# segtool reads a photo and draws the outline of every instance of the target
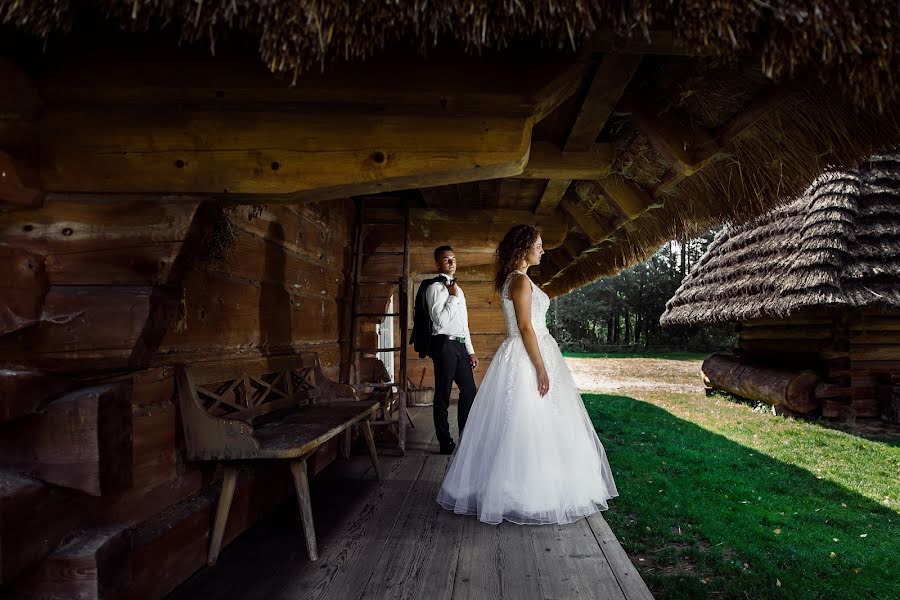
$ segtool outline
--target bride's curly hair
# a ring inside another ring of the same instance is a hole
[[[508,276],[524,258],[539,236],[539,231],[531,225],[517,225],[508,231],[498,246],[495,255],[495,277],[494,284],[496,291],[500,291]]]

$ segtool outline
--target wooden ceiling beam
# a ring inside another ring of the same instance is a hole
[[[603,56],[594,73],[589,87],[563,148],[564,152],[583,151],[592,147],[641,62],[641,56],[608,54]],[[550,179],[533,212],[540,214],[545,214],[554,211],[575,177],[560,177]]]
[[[654,198],[651,194],[636,184],[618,175],[612,175],[597,182],[606,197],[620,209],[628,220],[633,219],[650,209],[658,208],[663,205],[662,201]]]
[[[587,237],[593,245],[604,239],[615,230],[615,224],[610,222],[605,222],[600,220],[581,204],[577,200],[572,194],[566,194],[560,203],[560,208],[572,219],[575,224]]]
[[[580,107],[575,121],[564,145],[565,151],[584,150],[594,144],[641,62],[642,57],[638,55],[626,55],[608,54],[603,56],[595,72],[590,86]]]
[[[615,155],[615,147],[611,144],[593,144],[588,150],[568,152],[563,150],[549,142],[536,142],[531,145],[531,150],[527,164],[519,177],[538,179],[601,179],[610,173]]]
[[[711,133],[707,133],[697,129],[687,132],[680,132],[682,138],[700,140],[698,145],[695,141],[694,148],[693,164],[688,170],[675,168],[669,175],[654,187],[652,194],[655,198],[659,198],[671,192],[684,178],[694,174],[723,155],[726,147],[783,103],[787,98],[800,89],[803,79],[799,79],[773,86],[758,95],[748,104],[746,108]],[[678,132],[674,138],[677,147]]]
[[[272,111],[170,111],[70,109],[45,112],[40,121],[41,183],[49,191],[136,193],[267,194],[266,203],[318,200],[519,175],[527,159],[531,128],[526,117],[448,117],[413,115],[377,115],[324,112],[303,114]],[[576,167],[584,167],[585,160],[603,153],[572,159]]]
[[[549,179],[545,188],[533,212],[539,215],[551,214],[558,207],[559,203],[567,191],[572,181],[571,179]]]
[[[577,92],[590,67],[588,62],[577,62],[564,70],[555,78],[535,93],[533,102],[535,107],[533,118],[534,124],[540,121]]]
[[[671,111],[663,113],[658,109],[631,101],[625,108],[630,112],[637,126],[647,137],[651,144],[669,164],[673,172],[688,176],[701,169],[718,156],[720,148],[713,138],[707,133],[699,128],[691,128],[683,125]]]
[[[568,222],[564,216],[558,212],[550,215],[534,215],[531,211],[521,210],[487,209],[479,210],[424,209],[414,208],[410,210],[410,237],[412,245],[433,248],[443,243],[473,249],[483,248],[487,254],[493,253],[497,245],[510,228],[519,224],[528,224],[537,227],[541,232],[546,249],[557,247],[563,243],[568,229]],[[396,218],[396,212],[392,209],[373,209],[367,213],[373,219]],[[383,244],[397,243],[391,238],[383,240]],[[370,237],[379,235],[377,231],[373,231]],[[387,236],[395,236],[393,230]]]

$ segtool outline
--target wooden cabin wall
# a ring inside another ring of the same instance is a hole
[[[864,311],[849,319],[849,363],[851,390],[851,405],[858,416],[879,416],[894,422],[900,422],[900,312],[886,312]]]
[[[261,208],[234,207],[223,212],[199,200],[176,198],[95,198],[75,195],[50,195],[41,208],[0,213],[0,260],[14,273],[3,294],[0,360],[8,366],[0,371],[0,583],[24,595],[97,593],[104,597],[160,598],[205,564],[218,476],[215,465],[188,463],[182,457],[181,428],[175,402],[174,365],[315,350],[327,374],[338,379],[342,359],[340,341],[353,214],[349,201]],[[285,469],[257,469],[240,475],[225,540],[231,540],[291,492],[290,476]],[[221,232],[234,232],[218,259],[209,256],[209,226],[218,219]],[[222,215],[233,226],[222,228]]]
[[[821,374],[824,384],[819,391],[823,406],[823,415],[837,418],[880,417],[898,421],[897,391],[900,384],[900,314],[867,310],[831,312],[810,311],[784,319],[751,320],[741,323],[737,329],[737,353],[750,360],[770,365],[812,369]]]

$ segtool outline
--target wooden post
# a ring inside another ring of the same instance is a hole
[[[370,419],[367,419],[362,422],[363,429],[371,460],[376,473],[376,476],[379,481],[383,481],[383,475],[381,469],[370,421]]]
[[[309,489],[306,458],[302,458],[297,460],[291,461],[290,467],[294,482],[301,515],[301,519],[309,558],[312,562],[318,560],[318,554]]]
[[[222,488],[214,522],[212,538],[209,551],[208,564],[212,567],[216,562],[221,546],[226,524],[232,501],[235,489],[238,471],[237,467],[226,463],[224,467]]]

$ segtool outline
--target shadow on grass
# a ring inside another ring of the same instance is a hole
[[[605,516],[657,598],[900,598],[900,576],[896,567],[896,540],[900,538],[900,517],[891,510],[840,485],[676,417],[657,406],[622,396],[585,394],[585,404],[609,456],[620,494]],[[828,442],[804,431],[785,439],[786,449],[802,452],[805,445]],[[881,472],[897,461],[889,457],[876,462],[880,465],[872,476],[888,482],[897,474]],[[879,452],[893,452],[888,448],[874,448]],[[864,467],[859,478],[870,476]]]
[[[805,422],[828,430],[839,431],[855,436],[887,445],[893,447],[900,447],[900,424],[892,423],[876,418],[863,418],[850,422],[825,418],[820,416],[807,418],[803,417],[797,417]],[[765,403],[740,397],[721,390],[715,390],[711,395],[715,397],[748,406],[755,411],[768,413],[772,412],[772,406]]]

